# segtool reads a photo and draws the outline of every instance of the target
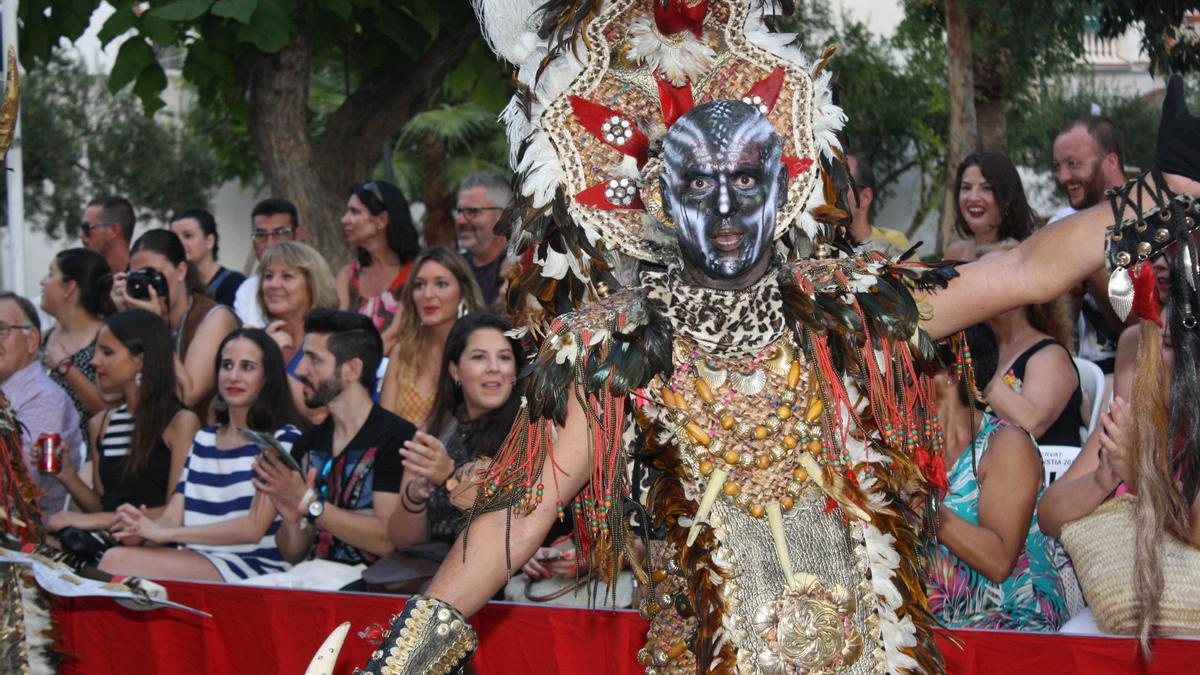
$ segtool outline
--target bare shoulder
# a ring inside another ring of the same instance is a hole
[[[948,260],[969,260],[973,258],[970,242],[963,239],[959,239],[952,242],[945,247],[944,258]]]

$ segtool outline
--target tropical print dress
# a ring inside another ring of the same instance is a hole
[[[1051,540],[1040,531],[1036,518],[1036,503],[1025,545],[1009,578],[997,585],[958,558],[942,544],[931,547],[927,555],[927,585],[930,611],[949,628],[971,628],[1034,631],[1055,631],[1064,623],[1066,610],[1064,588],[1053,560]],[[972,454],[969,449],[961,454],[950,471],[948,492],[943,502],[948,509],[973,525],[979,522],[979,484],[972,468]],[[988,413],[975,439],[976,462],[981,461],[988,448],[990,439],[1000,429],[1012,425]],[[1037,500],[1045,487],[1039,485]]]

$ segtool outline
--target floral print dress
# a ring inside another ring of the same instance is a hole
[[[1055,631],[1064,623],[1066,611],[1064,589],[1053,559],[1051,540],[1040,531],[1036,518],[1036,504],[1025,544],[1009,577],[1000,584],[996,584],[955,556],[949,549],[939,543],[927,552],[927,586],[930,611],[948,627],[1037,631]],[[979,484],[972,466],[972,454],[969,449],[961,454],[950,471],[948,492],[943,502],[948,509],[972,524],[979,523]],[[1011,424],[987,413],[975,440],[976,463],[981,461],[995,432]],[[1039,485],[1037,500],[1045,487]]]

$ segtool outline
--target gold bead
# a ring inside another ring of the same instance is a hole
[[[798,439],[793,436],[789,434],[783,437],[782,440],[784,447],[790,450],[796,447],[798,443]]]
[[[789,419],[792,415],[792,410],[790,406],[782,405],[775,411],[775,415],[780,419],[785,420]]]
[[[735,423],[734,432],[735,436],[741,439],[749,439],[754,434],[754,427],[747,422],[743,421]]]
[[[778,501],[782,510],[787,511],[794,507],[794,500],[790,497],[785,495],[785,496],[780,497]]]
[[[733,496],[739,493],[741,488],[736,482],[728,481],[723,484],[722,489],[725,495],[729,496]]]
[[[713,393],[706,382],[698,377],[695,381],[695,388],[697,393],[705,403],[713,403],[715,399]]]
[[[814,454],[820,454],[821,450],[821,442],[817,439],[813,439],[806,444],[805,448],[809,453]]]
[[[733,429],[736,424],[736,421],[734,417],[728,415],[721,418],[721,427],[725,430],[729,430]]]
[[[772,436],[777,433],[782,429],[784,422],[778,417],[773,416],[766,419],[765,425]]]
[[[728,464],[733,465],[737,464],[740,458],[739,453],[735,450],[730,449],[725,451],[722,455],[723,461]]]
[[[750,511],[750,515],[755,518],[762,518],[765,513],[765,508],[760,504],[756,504],[751,507]]]
[[[795,480],[799,481],[803,481],[808,478],[808,474],[807,470],[802,467],[796,467],[793,471],[792,475]]]
[[[667,572],[662,569],[656,569],[652,574],[653,580],[657,583],[662,583],[667,577]]]
[[[712,472],[714,467],[712,462],[708,460],[705,460],[700,463],[699,467],[700,473],[704,476],[709,476]]]
[[[768,468],[771,464],[771,459],[768,455],[764,454],[760,454],[755,457],[755,464],[758,469],[764,470]]]
[[[771,434],[768,428],[762,425],[755,427],[753,433],[753,437],[757,440],[764,440]]]

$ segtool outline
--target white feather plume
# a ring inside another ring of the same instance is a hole
[[[497,55],[511,63],[517,64],[523,62],[538,39],[533,31],[542,14],[538,11],[544,0],[473,0],[472,4],[482,30],[483,35],[489,46]]]
[[[841,107],[834,104],[832,90],[830,84],[832,73],[826,70],[813,79],[813,122],[812,129],[821,154],[831,161],[836,157],[835,151],[840,151],[842,147],[837,134],[843,127],[847,118]]]
[[[632,58],[646,65],[651,70],[658,70],[675,86],[683,86],[688,80],[697,81],[710,67],[715,56],[715,52],[688,30],[675,34],[670,41],[663,37],[650,17],[640,17],[631,23],[628,30],[631,47],[628,54]]]
[[[900,563],[900,558],[894,547],[895,538],[890,534],[885,534],[870,523],[864,525],[862,530],[871,571],[871,583],[879,602],[877,610],[885,652],[890,672],[915,668],[918,664],[913,658],[903,652],[902,648],[917,646],[916,629],[910,617],[900,618],[897,611],[903,604],[903,599],[893,580]]]

